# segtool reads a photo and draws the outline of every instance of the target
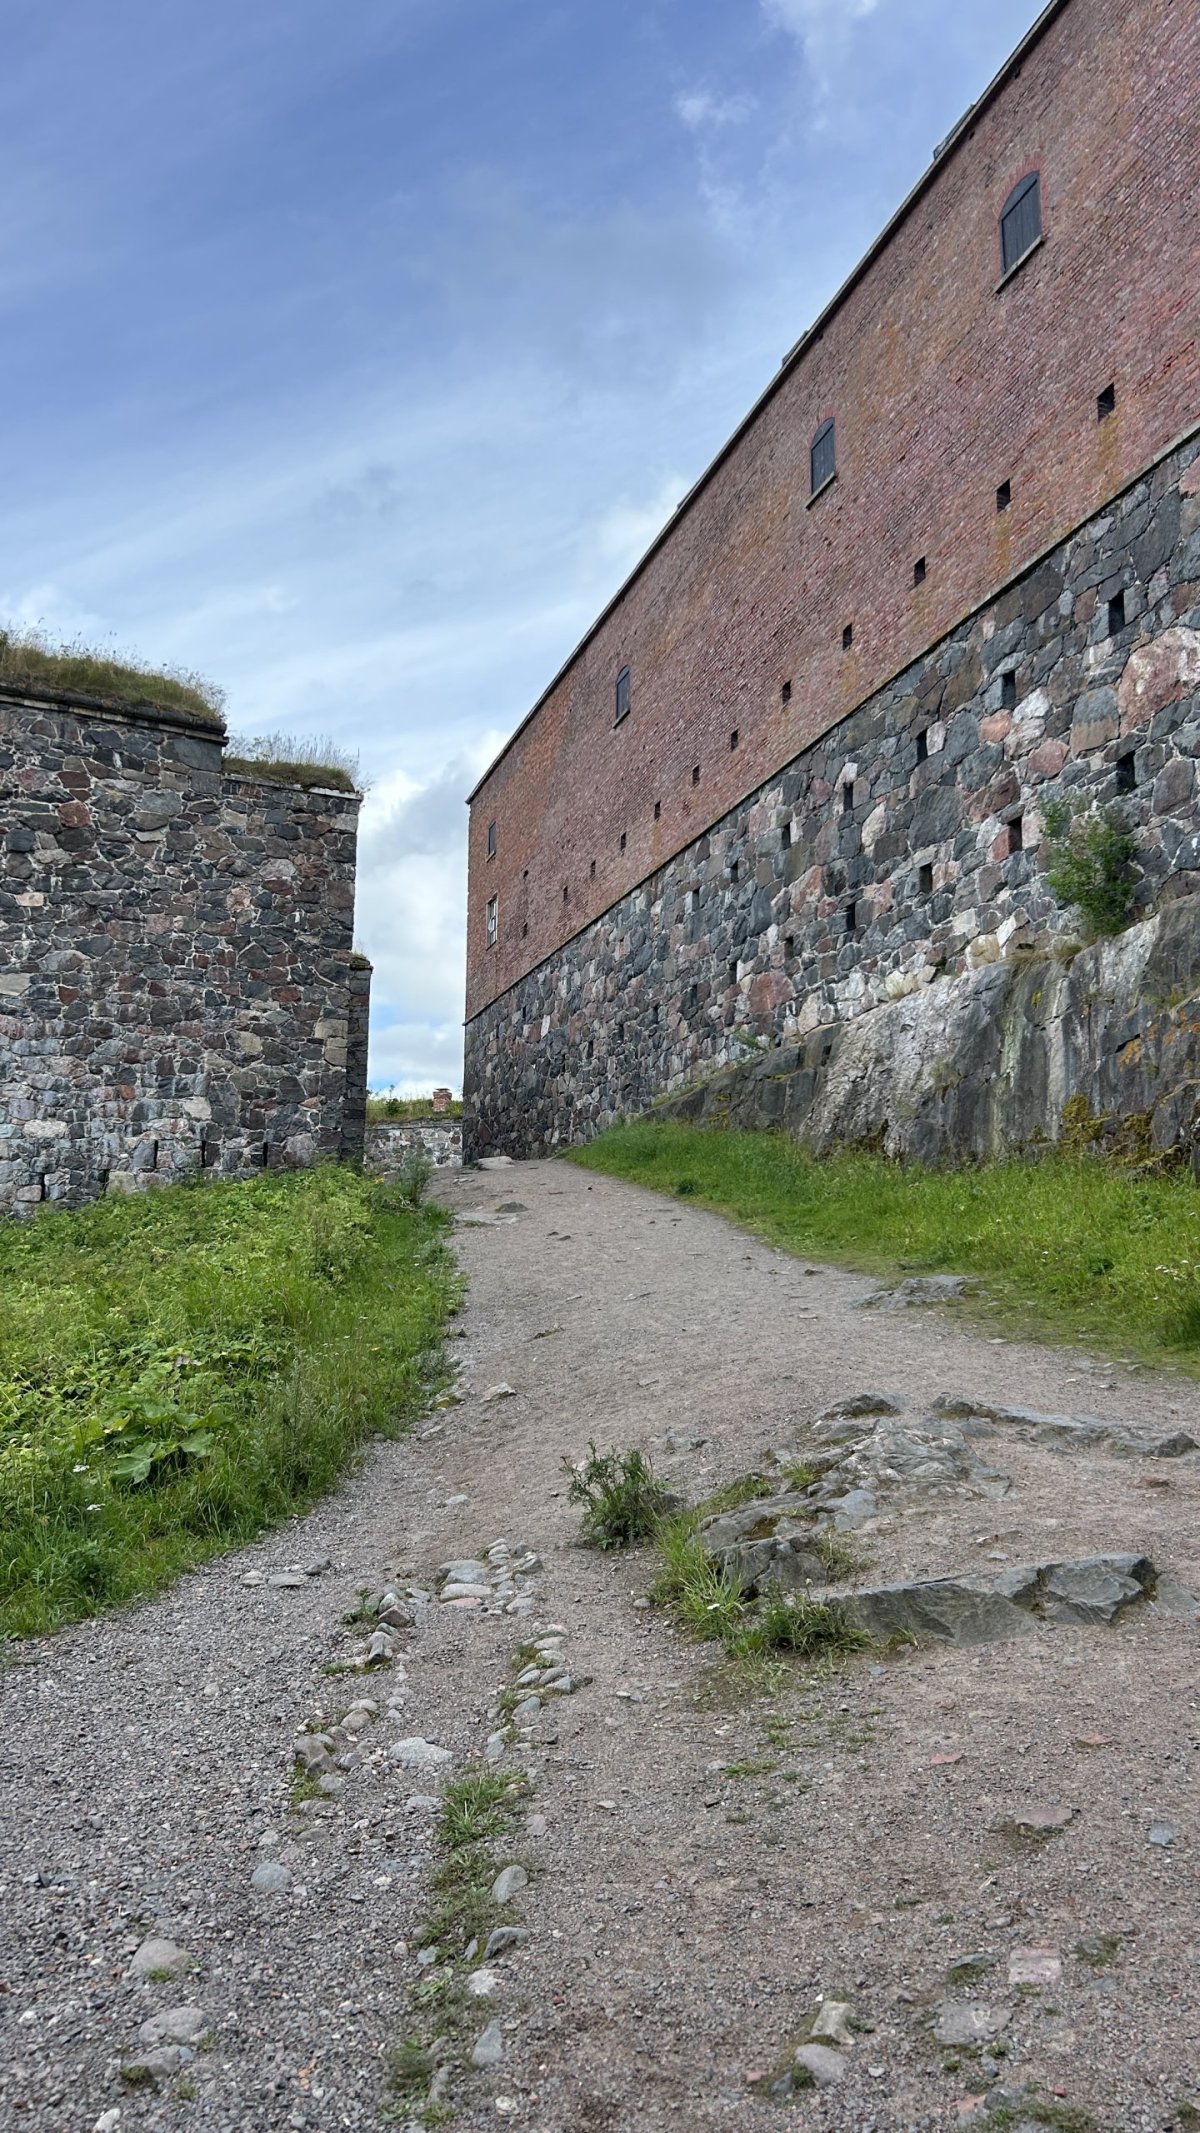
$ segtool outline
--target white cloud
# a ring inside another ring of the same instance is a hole
[[[739,123],[749,116],[755,108],[755,99],[745,94],[726,98],[703,88],[679,92],[674,99],[674,109],[683,124],[695,132],[706,128],[717,129]]]
[[[771,24],[796,36],[823,92],[828,92],[831,67],[845,54],[854,25],[876,12],[880,0],[761,0],[762,10]]]

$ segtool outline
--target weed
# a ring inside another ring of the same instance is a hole
[[[1184,2098],[1178,2098],[1173,2107],[1178,2128],[1184,2129],[1184,2133],[1192,2133],[1192,2129],[1200,2129],[1200,2108]]]
[[[864,1566],[864,1557],[831,1530],[825,1529],[817,1536],[816,1550],[822,1564],[826,1578],[831,1583],[849,1578],[857,1574]]]
[[[668,1604],[683,1623],[699,1638],[723,1642],[728,1648],[745,1623],[749,1610],[735,1578],[718,1568],[695,1533],[693,1517],[673,1521],[662,1534],[662,1568],[652,1596],[661,1604]]]
[[[837,1604],[822,1602],[802,1593],[792,1594],[769,1594],[759,1605],[748,1635],[755,1639],[756,1648],[786,1649],[804,1657],[835,1661],[869,1647],[871,1639],[865,1632],[851,1625]]]
[[[224,762],[225,770],[299,785],[304,787],[321,786],[349,792],[362,790],[358,757],[327,736],[297,738],[278,731],[249,737],[231,733]]]
[[[194,2101],[199,2093],[197,2084],[191,2077],[182,2076],[177,2079],[174,2090],[174,2097],[177,2102],[187,2102]]]
[[[640,1450],[600,1452],[592,1440],[586,1460],[577,1468],[567,1459],[562,1464],[569,1477],[568,1500],[582,1507],[581,1534],[586,1543],[604,1550],[626,1548],[657,1533],[672,1504],[669,1491],[655,1478],[649,1461]]]
[[[776,1761],[766,1761],[746,1761],[725,1766],[722,1773],[727,1780],[746,1779],[773,1773],[778,1769]]]
[[[694,1196],[699,1190],[696,1180],[690,1177],[685,1177],[678,1180],[675,1186],[676,1196],[685,1197]]]
[[[447,1786],[443,1798],[439,1827],[440,1842],[450,1849],[476,1845],[503,1833],[513,1824],[515,1806],[520,1796],[520,1781],[510,1774],[479,1769],[468,1772]]]
[[[818,1468],[802,1461],[783,1466],[782,1472],[789,1490],[798,1493],[804,1493],[820,1479]]]
[[[1011,2133],[1011,2129],[1031,2123],[1035,2125],[1055,2129],[1055,2133],[1094,2133],[1094,2120],[1086,2111],[1071,2105],[1037,2098],[1022,2097],[1019,2103],[994,2106],[980,2122],[980,2133]],[[993,2056],[1004,2056],[994,2045],[990,2048]]]
[[[1076,806],[1067,798],[1048,801],[1043,809],[1047,884],[1060,904],[1078,909],[1089,937],[1116,935],[1123,930],[1133,918],[1138,875],[1137,843],[1118,807]]]
[[[1094,1969],[1103,1969],[1115,1961],[1122,1948],[1122,1935],[1113,1933],[1096,1933],[1084,1937],[1076,1943],[1073,1951],[1077,1958]]]
[[[695,1515],[698,1521],[736,1509],[749,1502],[769,1498],[775,1493],[776,1483],[762,1474],[750,1473],[731,1482],[708,1497],[698,1506]]]

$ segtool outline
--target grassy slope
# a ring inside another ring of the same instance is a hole
[[[152,1591],[189,1566],[302,1507],[333,1482],[371,1432],[393,1432],[422,1405],[439,1373],[439,1336],[459,1291],[439,1212],[411,1208],[352,1171],[325,1170],[232,1183],[177,1187],[143,1198],[108,1201],[73,1215],[49,1210],[26,1225],[0,1225],[0,1632],[33,1633]],[[157,1451],[145,1480],[136,1476]]]
[[[74,644],[56,647],[39,631],[0,627],[0,682],[18,686],[27,683],[46,689],[98,697],[112,702],[155,706],[182,712],[201,723],[222,729],[224,693],[199,675],[172,668],[159,668],[134,658],[121,659]]]
[[[699,1130],[666,1122],[645,1122],[614,1130],[570,1158],[589,1168],[694,1199],[790,1251],[881,1273],[947,1270],[980,1277],[994,1318],[1040,1336],[1093,1341],[1112,1351],[1200,1372],[1200,1191],[1187,1176],[1141,1176],[1086,1156],[936,1173],[853,1152],[818,1162],[782,1136]]]

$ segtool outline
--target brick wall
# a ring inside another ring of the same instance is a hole
[[[1177,0],[1065,0],[974,111],[882,243],[778,380],[478,789],[471,808],[467,1016],[473,1016],[679,852],[1153,461],[1200,412],[1200,11]],[[1045,241],[1001,287],[997,218],[1017,178],[1040,170]],[[809,507],[809,443],[828,414],[838,423],[838,479]],[[632,712],[613,730],[615,675],[631,666]],[[498,897],[498,943],[486,946],[486,904]],[[1097,396],[1115,384],[1116,412],[1098,422]],[[998,514],[997,487],[1008,481],[1013,502]],[[488,823],[496,821],[497,855],[487,858]]]
[[[797,756],[467,1026],[465,1155],[538,1153],[583,1137],[754,1047],[786,1042],[986,965],[1077,935],[1077,914],[1059,908],[1044,879],[1041,813],[1049,796],[1119,808],[1139,843],[1138,912],[1200,888],[1200,438],[1181,447],[827,734]]]
[[[361,1147],[366,1055],[360,1038],[370,974],[351,968],[358,797],[222,773],[219,739],[186,720],[113,711],[0,691],[0,1208],[22,1212],[43,1199],[73,1202],[206,1168],[232,1174],[274,1163],[301,1163]]]

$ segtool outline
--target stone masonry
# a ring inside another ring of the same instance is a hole
[[[74,1203],[207,1169],[229,1175],[326,1156],[360,1159],[363,1145],[369,966],[352,954],[358,796],[222,772],[220,732],[180,716],[10,688],[0,692],[0,1209],[23,1213],[44,1199]]]
[[[1200,438],[1193,435],[898,676],[467,1025],[465,1155],[536,1153],[580,1139],[763,1044],[790,1042],[951,977],[1072,937],[1077,921],[1051,897],[1041,864],[1041,809],[1048,795],[1119,806],[1138,838],[1140,914],[1200,888]]]

